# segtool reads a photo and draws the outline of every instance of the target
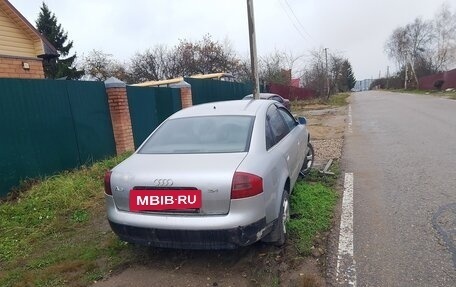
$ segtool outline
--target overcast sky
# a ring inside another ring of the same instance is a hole
[[[417,17],[431,19],[443,2],[449,3],[453,12],[456,8],[456,0],[258,0],[254,0],[258,55],[266,55],[277,50],[291,52],[295,57],[300,56],[305,60],[312,49],[329,48],[329,52],[348,58],[352,65],[356,78],[360,80],[378,76],[380,70],[383,76],[389,64],[391,71],[397,70],[393,63],[389,62],[384,52],[384,43],[395,28],[407,24]],[[101,50],[121,60],[128,60],[134,53],[159,44],[174,45],[181,39],[198,40],[208,33],[216,40],[222,41],[229,39],[234,49],[242,56],[248,56],[249,50],[246,0],[60,0],[45,0],[48,6],[68,33],[69,39],[74,41],[74,49],[80,56],[94,49]],[[42,0],[9,0],[31,23],[35,24]]]

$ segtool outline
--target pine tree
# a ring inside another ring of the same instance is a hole
[[[341,72],[341,85],[340,85],[343,91],[349,91],[355,86],[356,80],[354,76],[350,62],[346,60],[342,63]]]
[[[356,79],[352,70],[351,64],[347,61],[348,65],[348,67],[347,72],[348,70],[347,83],[348,89],[349,91],[354,88],[354,87],[356,83]]]
[[[85,72],[76,69],[73,65],[76,58],[76,54],[69,56],[71,50],[73,46],[73,41],[69,41],[67,33],[57,21],[55,14],[51,12],[45,3],[43,2],[38,18],[36,21],[37,30],[55,47],[60,55],[58,59],[46,60],[43,62],[44,70],[46,78],[51,78],[53,79],[66,77],[68,79],[79,79]]]

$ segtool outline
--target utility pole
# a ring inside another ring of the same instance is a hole
[[[328,68],[328,63],[327,52],[328,48],[324,48],[325,52],[326,71],[326,77],[327,99],[329,99],[330,93],[329,81]]]
[[[389,89],[389,66],[387,66],[386,81],[386,89]]]
[[[249,27],[249,35],[250,49],[251,67],[251,71],[254,82],[253,95],[254,99],[259,99],[259,85],[258,66],[256,42],[254,15],[253,0],[247,0],[248,23]]]

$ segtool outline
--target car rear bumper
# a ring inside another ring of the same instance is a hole
[[[240,226],[236,228],[221,230],[173,230],[163,229],[145,228],[123,225],[109,221],[111,228],[120,239],[128,242],[143,245],[168,248],[197,249],[233,249],[242,246],[246,246],[252,244],[260,239],[259,237],[266,231],[266,220],[265,218],[246,226]]]
[[[108,219],[112,229],[122,240],[133,243],[152,246],[189,249],[231,249],[236,247],[249,245],[261,239],[272,229],[272,222],[267,222],[264,209],[258,207],[264,206],[263,193],[253,197],[231,201],[229,213],[220,215],[176,214],[162,214],[131,212],[118,209],[112,196],[106,196],[106,203]]]

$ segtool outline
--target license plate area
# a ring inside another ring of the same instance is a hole
[[[202,199],[201,190],[193,189],[145,189],[143,188],[139,189],[134,189],[130,190],[129,203],[131,212],[148,212],[161,211],[174,212],[172,211],[181,212],[198,212],[202,204]]]

